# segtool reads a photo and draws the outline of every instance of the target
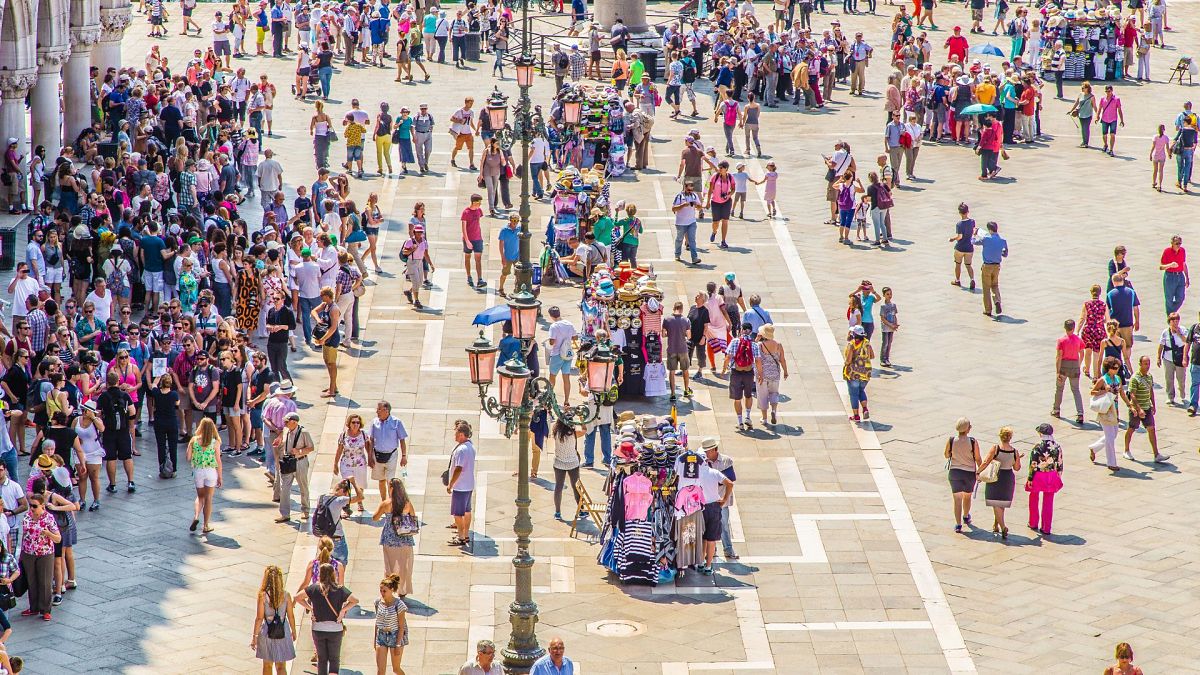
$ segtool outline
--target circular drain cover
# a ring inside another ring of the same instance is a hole
[[[622,638],[635,636],[645,632],[645,625],[631,621],[619,620],[604,620],[592,623],[587,626],[587,632],[593,634],[605,637],[609,637]]]

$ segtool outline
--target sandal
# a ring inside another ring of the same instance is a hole
[[[469,540],[456,537],[454,537],[447,541],[447,545],[452,546],[462,546],[467,544]]]

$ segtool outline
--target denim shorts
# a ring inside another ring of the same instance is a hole
[[[550,373],[554,375],[568,375],[572,372],[573,360],[556,355],[551,355],[549,365]]]
[[[468,254],[473,253],[478,254],[482,254],[484,248],[483,239],[474,240],[470,240],[469,246],[465,241],[463,245],[463,250],[464,254]]]
[[[1101,121],[1101,130],[1102,134],[1117,134],[1117,121],[1109,122],[1105,122]]]
[[[390,648],[398,647],[399,631],[391,631],[375,630],[375,645],[379,647]]]
[[[361,161],[363,158],[363,146],[347,146],[347,162],[356,161]]]

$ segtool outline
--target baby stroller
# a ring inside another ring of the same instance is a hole
[[[305,86],[305,92],[298,92],[295,83],[291,85],[292,95],[304,97],[311,94],[316,95],[320,95],[321,89],[319,77],[317,68],[314,67],[309,69],[310,71]]]

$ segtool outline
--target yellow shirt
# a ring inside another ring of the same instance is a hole
[[[363,137],[366,131],[366,128],[356,122],[351,122],[345,129],[345,137],[347,146],[351,147],[356,146],[361,146],[364,144]]]
[[[975,93],[980,103],[988,105],[992,105],[994,103],[996,96],[996,87],[989,82],[978,84],[976,87]]]

